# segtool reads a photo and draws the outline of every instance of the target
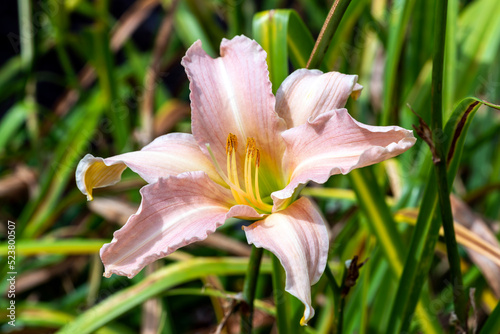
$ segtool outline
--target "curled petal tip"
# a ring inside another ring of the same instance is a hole
[[[350,95],[353,100],[357,100],[362,92],[363,86],[358,83],[355,83],[354,87]]]
[[[75,175],[77,186],[82,193],[87,196],[87,200],[91,201],[93,198],[92,193],[93,189],[115,184],[120,180],[122,173],[126,167],[126,165],[122,163],[114,164],[106,163],[104,159],[99,157],[95,157],[88,153],[79,163],[76,170]]]

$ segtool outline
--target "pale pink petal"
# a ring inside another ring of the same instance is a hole
[[[284,165],[289,169],[285,172],[289,175],[289,183],[283,190],[272,193],[275,208],[279,208],[282,201],[292,196],[296,187],[309,181],[320,183],[326,182],[331,175],[342,173],[346,174],[354,169],[374,164],[393,157],[406,151],[414,144],[416,140],[411,131],[397,126],[372,126],[359,123],[350,116],[345,108],[324,113],[312,121],[295,128],[287,130],[282,134],[287,146],[284,158]]]
[[[286,78],[278,90],[277,94],[276,111],[286,122],[289,129],[305,123],[308,119],[312,120],[322,113],[344,107],[350,95],[357,99],[363,87],[357,83],[358,75],[347,75],[337,72],[332,72],[324,73],[318,70],[299,69]]]
[[[224,184],[217,173],[212,163],[202,152],[191,134],[179,133],[174,133],[159,137],[139,151],[131,152],[104,159],[87,154],[79,163],[76,172],[76,180],[78,188],[91,200],[92,196],[92,189],[108,186],[116,183],[120,180],[122,172],[128,167],[138,174],[149,183],[157,182],[158,178],[190,171],[204,171],[217,183]]]
[[[214,183],[204,172],[188,172],[179,175],[159,179],[157,183],[147,185],[141,189],[142,201],[137,213],[131,216],[123,228],[115,232],[112,242],[103,246],[100,253],[105,269],[105,276],[109,277],[112,273],[130,277],[134,276],[146,265],[158,259],[166,256],[183,246],[204,239],[224,223],[227,218],[244,216],[256,219],[263,217],[250,207],[241,205],[230,208],[233,201],[230,191]]]
[[[260,248],[265,248],[277,256],[286,271],[286,290],[300,300],[305,306],[305,312],[300,324],[305,325],[315,315],[311,303],[311,286],[319,280],[326,266],[329,244],[328,233],[325,222],[315,205],[308,199],[304,197],[299,199],[283,210],[272,214],[263,220],[256,222],[249,226],[244,228],[248,242]]]
[[[220,165],[226,167],[226,143],[229,133],[236,135],[239,144],[237,152],[240,174],[242,174],[246,140],[250,137],[254,138],[262,154],[261,163],[267,169],[278,171],[280,167],[280,158],[284,150],[284,145],[279,134],[285,127],[284,122],[277,115],[274,110],[275,100],[272,90],[266,60],[266,53],[258,43],[243,36],[237,36],[230,40],[223,39],[220,49],[221,57],[214,59],[207,55],[203,49],[200,41],[195,42],[189,49],[182,61],[190,81],[192,118],[192,131],[201,148],[207,152],[204,144],[208,143]]]

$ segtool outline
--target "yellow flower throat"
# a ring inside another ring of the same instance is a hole
[[[262,213],[270,213],[272,210],[272,205],[265,203],[261,197],[259,187],[259,169],[261,157],[254,138],[247,138],[246,151],[243,172],[243,185],[240,184],[236,159],[236,154],[238,143],[237,138],[234,134],[229,133],[226,143],[226,154],[227,158],[226,163],[227,176],[225,175],[216,161],[209,146],[207,146],[217,171],[221,177],[227,184],[230,188],[235,201],[239,204],[252,206],[258,211]]]

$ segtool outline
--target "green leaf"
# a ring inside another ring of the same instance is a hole
[[[355,43],[353,44],[349,39],[355,31],[355,26],[358,22],[361,15],[367,8],[372,1],[367,0],[353,0],[347,8],[345,13],[338,27],[337,28],[325,55],[323,62],[322,62],[326,69],[334,69],[338,70],[338,62],[341,56],[341,55],[348,59],[352,58],[352,54],[357,52],[359,46]]]
[[[31,303],[27,304],[21,304],[18,309],[18,313],[16,315],[16,325],[18,326],[38,328],[42,327],[47,328],[59,328],[74,320],[75,316],[55,308],[38,303],[33,305]],[[95,331],[96,334],[125,334],[134,333],[133,331],[123,326],[117,326],[113,325],[109,326],[103,327]]]
[[[42,240],[19,240],[16,244],[16,253],[19,255],[29,256],[43,254],[63,254],[67,255],[86,254],[97,254],[103,244],[110,240],[80,239],[74,239],[52,240],[40,239]],[[6,255],[8,248],[7,249],[8,244],[5,242],[0,244],[0,255]]]
[[[197,18],[190,10],[183,0],[179,4],[175,14],[175,23],[174,27],[179,37],[186,48],[190,47],[196,40],[201,40],[204,49],[210,56],[214,57],[216,54],[208,35],[204,30]]]
[[[339,26],[342,19],[351,1],[352,0],[335,0],[332,5],[317,40],[312,53],[311,54],[307,68],[319,68],[322,61],[336,31]]]
[[[55,218],[52,214],[66,186],[68,181],[74,174],[76,167],[76,162],[83,157],[87,146],[92,139],[105,106],[102,94],[95,93],[86,101],[86,105],[80,105],[67,119],[64,125],[65,134],[62,140],[55,149],[49,167],[43,172],[42,178],[40,194],[25,207],[19,219],[19,224],[24,230],[18,230],[18,235],[22,235],[25,239],[40,235],[50,224],[50,220]]]
[[[289,55],[292,63],[295,68],[301,68],[306,66],[309,55],[312,50],[314,45],[314,41],[311,34],[301,19],[294,10],[279,9],[257,13],[254,17],[253,22],[253,34],[254,38],[266,51],[268,55],[267,61],[274,94],[282,82],[289,75],[288,60]]]
[[[386,256],[393,274],[400,282],[406,282],[402,276],[404,259],[407,253],[396,227],[394,220],[384,198],[382,191],[379,187],[372,169],[369,167],[362,169],[354,170],[349,174],[352,186],[357,195],[360,206],[364,212],[371,231],[377,238],[379,244]],[[427,326],[428,332],[439,333],[440,330],[435,318],[430,316],[427,309],[421,307],[417,310],[424,326]],[[396,301],[393,307],[398,308],[400,307]],[[413,255],[408,257],[413,259]],[[413,254],[411,251],[407,254]]]
[[[491,67],[494,63],[500,46],[500,20],[497,19],[500,15],[500,2],[495,0],[481,0],[473,2],[465,8],[459,19],[459,27],[457,44],[459,47],[458,53],[462,55],[456,67],[458,84],[456,88],[455,96],[461,98],[467,95],[478,95],[478,91],[491,76]]]
[[[498,303],[493,311],[489,316],[487,320],[479,333],[480,334],[495,334],[500,332],[500,303]]]
[[[451,184],[457,172],[465,143],[466,135],[477,110],[483,104],[495,109],[500,109],[500,106],[473,97],[469,97],[462,100],[458,103],[446,124],[444,131],[444,137],[443,139],[447,141],[446,151],[448,155],[448,180]]]
[[[359,204],[367,217],[369,217],[368,221],[371,232],[376,236],[391,266],[396,277],[399,277],[403,269],[403,262],[405,254],[404,247],[389,209],[386,203],[382,192],[378,185],[374,174],[371,168],[365,168],[363,169],[353,170],[349,175],[354,190],[358,199]]]
[[[393,118],[391,116],[395,109],[397,110],[397,97],[395,94],[397,91],[397,79],[399,74],[398,69],[402,53],[404,39],[411,13],[416,1],[414,0],[402,0],[397,3],[393,3],[390,20],[387,53],[387,57],[385,65],[384,87],[383,94],[383,108],[381,125],[388,125]]]
[[[392,320],[389,325],[388,333],[398,333],[408,327],[430,267],[441,224],[440,220],[436,214],[438,199],[435,173],[430,170],[429,181],[425,189],[416,225],[410,245],[409,252],[412,256],[408,255],[398,289],[391,315]],[[448,176],[450,188],[457,171],[467,132],[473,117],[481,104],[485,102],[475,98],[465,98],[456,107],[444,129],[444,133],[435,135],[441,135],[442,140],[446,140],[445,149],[448,155]],[[488,103],[489,106],[499,107]]]
[[[29,108],[26,104],[26,102],[18,102],[8,110],[6,114],[3,118],[0,124],[0,153],[4,152],[9,141],[19,130],[30,112]]]
[[[128,142],[130,130],[127,124],[128,118],[125,109],[124,102],[118,95],[118,84],[116,76],[116,70],[114,64],[114,57],[110,48],[110,36],[109,28],[103,23],[98,23],[91,31],[91,37],[93,48],[92,59],[99,81],[104,100],[104,107],[110,122],[109,128],[112,134],[115,142],[115,146],[119,152],[127,148],[126,145]]]
[[[181,2],[185,2],[189,11],[201,26],[201,30],[204,31],[212,43],[212,45],[219,45],[219,44],[223,37],[225,37],[225,32],[214,18],[211,6],[212,5],[210,1],[190,0],[186,0]]]
[[[242,294],[218,290],[206,287],[202,289],[196,288],[179,288],[171,290],[165,293],[166,296],[191,295],[196,296],[202,296],[222,298],[232,299],[242,301],[244,300],[241,295]],[[276,316],[276,309],[268,303],[261,300],[256,299],[254,302],[256,308],[272,316]]]
[[[210,275],[243,275],[246,271],[248,263],[248,259],[238,258],[210,258],[197,258],[171,264],[163,268],[148,276],[139,283],[114,294],[94,307],[88,310],[76,318],[74,322],[68,324],[56,333],[63,334],[72,334],[76,333],[83,334],[91,333],[110,321],[118,317],[152,297],[159,295],[174,286]],[[263,260],[261,266],[261,273],[270,273],[271,268],[269,260]]]
[[[13,57],[4,63],[0,70],[0,102],[2,101],[13,93],[24,88],[25,83],[25,79],[22,72],[22,66],[23,64],[20,56],[15,56],[17,57]]]

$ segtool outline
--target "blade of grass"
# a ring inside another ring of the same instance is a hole
[[[229,36],[235,36],[244,33],[246,29],[246,16],[243,9],[245,3],[242,1],[231,1],[228,6],[226,6],[227,15],[227,19],[229,27]]]
[[[195,288],[179,288],[167,291],[164,295],[167,296],[189,295],[200,296],[210,296],[220,298],[231,299],[241,301],[243,300],[242,295],[238,293],[234,293],[223,291],[205,287],[203,289]],[[275,307],[268,303],[261,300],[254,300],[255,304],[255,308],[268,314],[272,316],[276,316],[276,312]]]
[[[22,68],[27,79],[25,86],[25,94],[24,98],[25,104],[28,109],[27,119],[26,119],[28,134],[33,147],[37,147],[39,134],[38,111],[36,101],[36,80],[32,72],[35,54],[34,37],[32,15],[32,8],[31,1],[27,0],[21,0],[18,2],[19,16],[20,47]]]
[[[159,294],[163,293],[168,289],[174,286],[210,275],[241,275],[246,272],[248,265],[248,259],[238,258],[213,258],[205,257],[192,259],[172,264],[165,267],[148,276],[138,283],[132,286],[114,294],[97,305],[81,314],[72,322],[63,327],[56,333],[63,334],[71,334],[75,333],[84,334],[91,333],[110,321],[117,318],[146,300]],[[271,269],[269,261],[263,260],[261,270],[262,273],[269,273]]]
[[[103,101],[102,96],[95,94],[87,101],[86,107],[81,106],[67,121],[66,135],[56,148],[49,167],[43,174],[41,184],[41,189],[39,195],[25,207],[19,219],[20,228],[17,233],[25,238],[29,238],[40,235],[54,217],[52,213],[57,204],[68,181],[75,171],[76,165],[76,161],[84,155],[84,149],[92,139],[93,135],[96,130],[98,122],[103,111]]]
[[[282,15],[275,15],[277,11],[271,10],[272,11],[262,12],[255,15],[253,21],[253,34],[254,38],[264,49],[268,55],[267,59],[269,74],[273,89],[273,93],[276,93],[281,83],[288,75],[287,33],[286,25],[280,24],[287,18]]]
[[[0,70],[0,102],[1,102],[12,94],[23,89],[25,83],[25,79],[22,75],[23,64],[22,60],[20,56],[15,56],[6,61],[3,65]]]
[[[96,254],[104,243],[108,242],[108,240],[94,239],[75,239],[53,240],[47,240],[43,239],[41,240],[18,240],[16,245],[17,247],[16,251],[18,255],[29,256],[44,254],[63,254],[67,255],[86,254]],[[6,241],[0,245],[1,255],[6,255],[8,250]]]
[[[196,19],[196,21],[200,23],[202,27],[202,29],[207,35],[211,42],[211,46],[217,46],[225,35],[224,31],[217,21],[213,19],[213,12],[210,7],[211,3],[207,1],[197,0],[186,0],[182,2],[184,2],[189,6],[189,10]]]
[[[438,161],[434,163],[437,176],[437,181],[440,209],[445,238],[453,288],[454,302],[455,312],[458,318],[459,325],[467,331],[467,314],[468,310],[467,301],[467,296],[465,293],[460,265],[460,257],[458,253],[458,246],[456,241],[450,201],[447,170],[447,155],[441,138],[435,135],[433,139]],[[442,93],[443,85],[445,44],[448,0],[443,0],[436,3],[436,16],[433,64],[431,97],[432,95],[431,114],[431,128],[434,134],[439,133],[443,128],[443,97]]]
[[[298,14],[294,10],[288,9],[278,9],[274,10],[266,11],[255,14],[253,21],[253,36],[267,52],[267,60],[270,71],[270,77],[273,84],[273,92],[277,91],[280,84],[288,75],[288,56],[292,64],[296,69],[301,68],[306,66],[309,55],[313,48],[314,44],[314,40],[310,32]]]
[[[400,237],[390,211],[378,186],[374,172],[371,168],[363,168],[365,169],[353,170],[348,174],[352,185],[358,199],[359,205],[369,218],[369,225],[373,234],[376,235],[385,254],[394,271],[397,278],[403,270],[403,261],[405,257],[405,253],[402,241]]]
[[[417,222],[417,227],[413,233],[409,251],[412,256],[408,256],[405,263],[404,270],[400,279],[396,296],[393,304],[390,318],[393,320],[388,325],[387,333],[399,333],[406,328],[409,328],[415,307],[419,298],[421,291],[429,271],[431,263],[431,258],[434,253],[440,225],[435,216],[438,201],[436,190],[435,174],[430,172],[429,181],[426,186],[423,197]]]
[[[126,113],[121,111],[127,108],[123,106],[123,100],[118,97],[118,84],[116,76],[116,70],[114,64],[113,57],[110,45],[109,31],[106,27],[105,23],[101,22],[92,31],[92,36],[94,64],[101,88],[104,94],[104,100],[105,109],[111,122],[110,130],[113,135],[114,142],[114,146],[120,152],[125,149],[129,136],[130,131],[127,125],[128,118]]]
[[[367,12],[367,7],[370,5],[371,1],[367,0],[352,0],[351,4],[347,8],[345,13],[338,27],[337,28],[329,46],[326,51],[323,63],[328,69],[336,68],[341,55],[348,59],[350,58],[352,52],[357,52],[359,46],[357,41],[353,43],[349,39],[355,31],[355,26],[363,12]]]
[[[498,303],[493,311],[489,316],[487,320],[481,329],[482,330],[478,333],[481,334],[492,334],[499,333],[500,331],[500,303]]]
[[[440,220],[436,214],[438,202],[436,174],[431,172],[424,192],[416,225],[409,248],[409,254],[413,255],[407,258],[403,274],[401,278],[396,297],[391,314],[391,320],[387,333],[399,333],[409,327],[412,316],[430,267],[438,238],[440,225]],[[466,98],[457,105],[445,127],[443,138],[447,138],[445,151],[448,155],[448,181],[450,186],[456,174],[465,142],[465,138],[471,122],[477,110],[483,101],[473,98]],[[488,103],[487,106],[498,107]]]
[[[179,4],[175,14],[175,22],[174,27],[179,37],[186,48],[190,47],[196,40],[200,39],[203,45],[203,49],[211,56],[214,57],[216,54],[209,36],[203,28],[195,15],[190,11],[190,7],[182,0]]]
[[[153,125],[154,121],[155,99],[155,94],[158,78],[160,73],[162,56],[166,51],[172,35],[173,21],[173,16],[179,0],[174,0],[168,9],[162,21],[157,35],[155,39],[155,43],[150,63],[144,79],[144,85],[143,96],[141,106],[141,127],[140,136],[141,144],[146,145],[154,139],[154,129]]]
[[[310,53],[314,45],[314,39],[302,20],[294,10],[282,9],[257,13],[254,17],[253,22],[253,36],[268,54],[267,60],[270,73],[270,78],[273,85],[273,92],[275,93],[281,83],[289,74],[288,63],[288,57],[295,68],[300,68],[305,67]]]
[[[9,109],[3,117],[0,126],[0,155],[4,152],[9,141],[19,130],[26,119],[29,113],[29,108],[27,108],[25,101],[22,101],[17,103]]]
[[[31,327],[35,331],[41,332],[40,328],[47,328],[47,331],[52,328],[59,328],[74,320],[75,316],[67,312],[58,309],[57,306],[50,306],[40,305],[40,303],[34,305],[28,304],[18,306],[18,314],[16,314],[16,325],[24,327],[27,332]],[[95,331],[95,334],[131,334],[135,332],[123,326],[116,326],[115,324],[103,327]]]
[[[381,125],[390,125],[393,115],[398,106],[396,93],[397,89],[398,68],[402,54],[405,35],[410,17],[416,1],[414,0],[404,0],[397,3],[393,3],[390,14],[390,21],[387,52],[387,57],[385,65],[385,70],[383,96],[383,108],[381,120]]]
[[[330,10],[321,30],[307,64],[305,68],[318,68],[320,65],[327,50],[327,48],[331,41],[336,31],[345,12],[351,1],[352,0],[335,0]]]
[[[454,94],[456,90],[456,79],[457,75],[455,69],[457,66],[457,30],[458,18],[459,0],[448,0],[448,10],[446,31],[444,72],[443,89],[443,110],[445,118],[450,115],[453,110],[454,98]]]
[[[18,0],[18,7],[20,39],[20,44],[21,58],[22,66],[25,72],[30,72],[32,66],[35,53],[34,46],[34,41],[32,17],[32,12],[31,1],[27,0]]]
[[[447,159],[449,172],[448,181],[451,184],[458,170],[465,144],[466,135],[477,111],[482,104],[498,110],[500,109],[500,105],[496,105],[483,100],[471,97],[469,97],[462,100],[458,103],[446,124],[444,132],[445,138],[449,139],[447,142]]]
[[[406,251],[401,238],[396,228],[394,220],[379,187],[372,169],[369,167],[352,171],[348,174],[353,188],[356,193],[361,208],[365,214],[371,231],[377,238],[378,242],[388,261],[394,277],[401,282],[404,282],[401,276],[403,272],[403,265],[406,255]],[[427,319],[424,325],[428,327],[428,332],[441,332],[435,318],[430,315],[428,310],[420,306],[417,311],[421,319]],[[397,304],[394,302],[393,307],[398,308]],[[413,254],[412,256],[407,258],[413,258]]]
[[[460,59],[457,68],[458,77],[457,81],[461,85],[457,85],[455,95],[460,98],[469,95],[478,95],[478,86],[484,85],[484,81],[488,78],[491,66],[495,60],[500,44],[500,20],[496,19],[500,16],[500,2],[493,0],[474,1],[466,8],[460,17],[458,26],[462,28],[458,35],[462,38],[458,41],[459,53],[463,55]]]

